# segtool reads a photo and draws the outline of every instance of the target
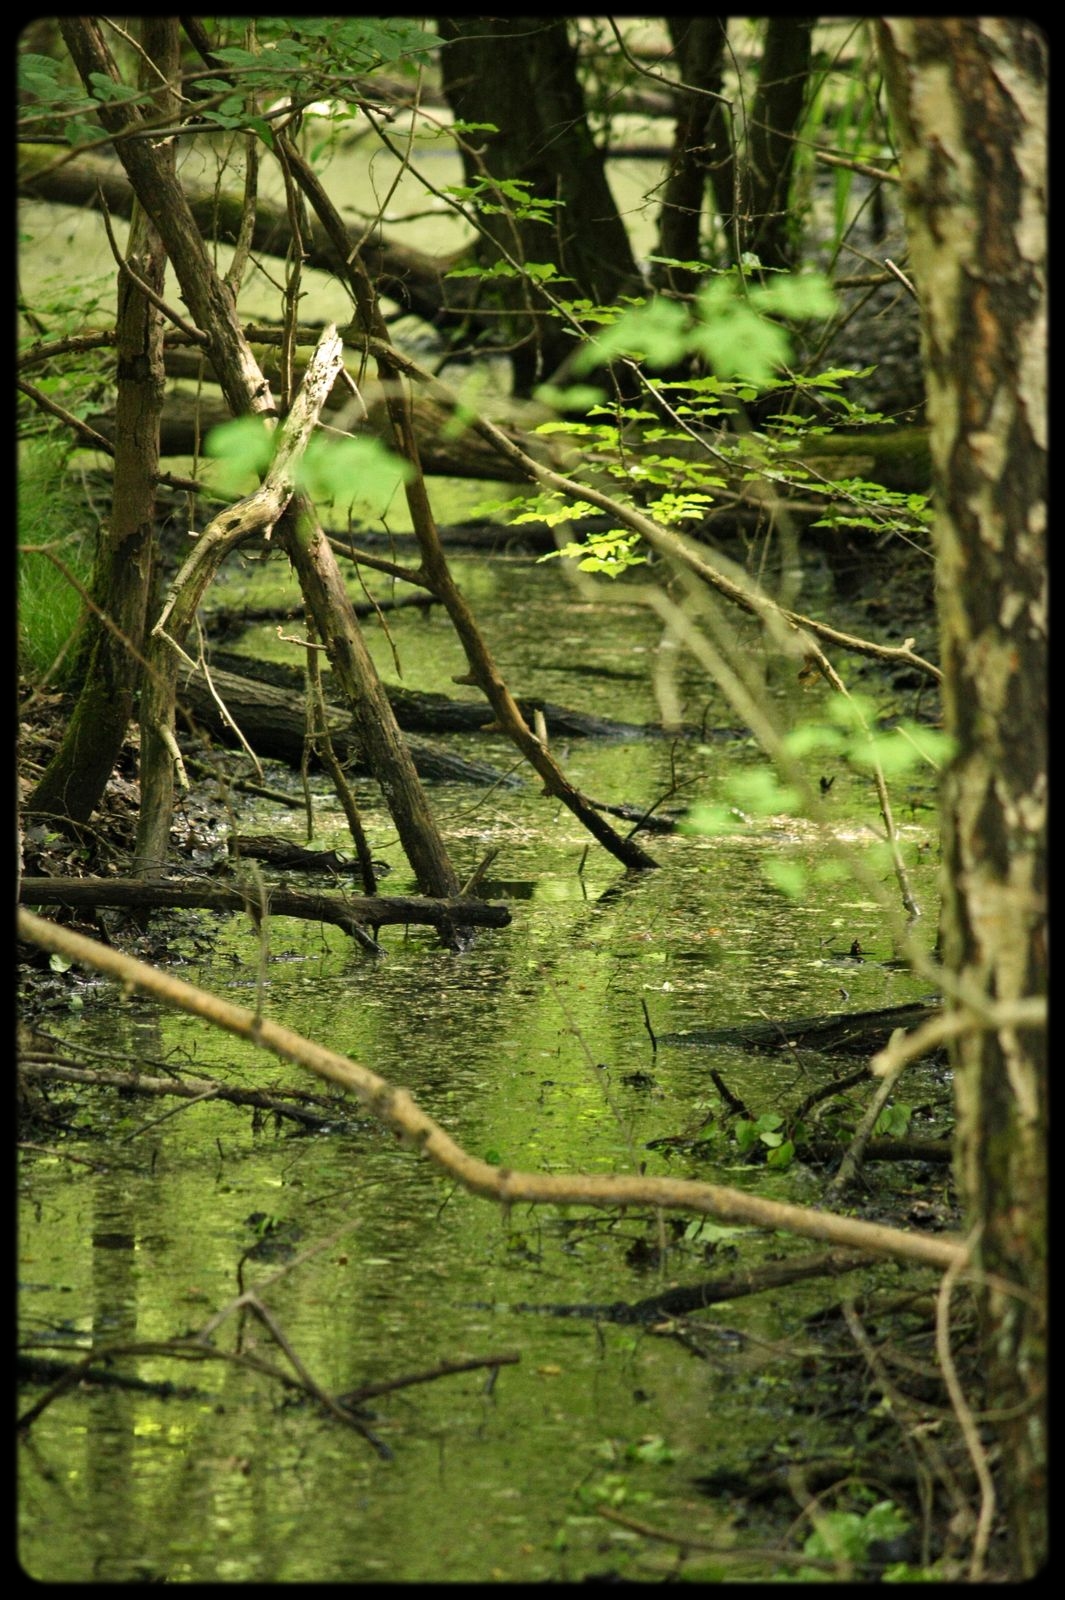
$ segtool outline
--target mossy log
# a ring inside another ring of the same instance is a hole
[[[931,487],[932,475],[929,433],[927,427],[914,426],[864,430],[854,433],[833,433],[816,438],[796,453],[796,464],[805,465],[829,479],[860,478],[900,492],[927,493]]]

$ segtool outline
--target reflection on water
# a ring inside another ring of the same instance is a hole
[[[368,1424],[392,1459],[266,1378],[220,1363],[185,1366],[153,1356],[136,1361],[138,1378],[193,1387],[191,1397],[111,1388],[70,1392],[36,1422],[22,1456],[22,1561],[47,1581],[195,1581],[556,1580],[619,1567],[645,1577],[662,1571],[659,1558],[595,1516],[596,1497],[658,1508],[659,1520],[709,1538],[734,1538],[727,1505],[693,1495],[691,1479],[743,1464],[795,1425],[790,1388],[775,1381],[762,1341],[796,1337],[818,1288],[719,1307],[703,1324],[712,1359],[644,1330],[518,1311],[523,1304],[630,1302],[716,1269],[667,1219],[541,1210],[508,1215],[458,1189],[350,1105],[332,1133],[309,1136],[218,1104],[159,1108],[112,1096],[98,1137],[82,1112],[62,1148],[91,1164],[27,1157],[21,1213],[21,1328],[51,1354],[115,1339],[160,1340],[196,1330],[245,1288],[255,1288],[314,1380],[333,1394],[460,1359],[516,1350],[520,1364],[441,1378],[375,1399]],[[761,865],[771,851],[814,862],[824,843],[808,824],[740,824],[729,838],[655,837],[658,872],[626,875],[531,778],[515,794],[442,786],[431,793],[461,878],[498,847],[488,894],[509,901],[514,921],[459,955],[442,952],[427,929],[382,929],[383,959],[368,958],[335,929],[271,920],[265,969],[267,1014],[403,1085],[474,1156],[542,1171],[665,1172],[766,1189],[781,1199],[817,1199],[822,1180],[799,1165],[783,1175],[747,1163],[727,1140],[691,1151],[650,1141],[698,1130],[723,1111],[710,1068],[758,1115],[797,1101],[836,1070],[818,1058],[654,1048],[653,1035],[769,1017],[884,1006],[913,998],[926,986],[876,963],[852,964],[843,983],[828,947],[889,951],[879,912],[854,890],[814,889],[796,906],[768,886]],[[557,567],[515,563],[462,569],[512,688],[633,721],[655,718],[651,680],[627,672],[654,659],[658,625],[615,588],[611,605],[591,612]],[[96,985],[79,1016],[48,1024],[69,1043],[105,1047],[128,1069],[165,1067],[260,1087],[300,1082],[297,1070],[147,1001]],[[571,741],[557,753],[580,788],[610,803],[711,797],[729,763],[759,759],[744,742],[698,745],[652,739],[623,745]],[[222,918],[210,960],[191,953],[180,974],[243,1005],[254,1003],[260,954],[248,925]],[[443,620],[394,615],[388,623],[408,687],[438,688],[463,666]],[[390,893],[412,888],[386,816],[367,783],[358,794],[373,854],[394,864]],[[858,829],[876,818],[867,783],[841,771],[831,791],[840,826]],[[286,1366],[261,1321],[231,1317],[213,1340]],[[747,1230],[719,1250],[747,1267],[793,1246]],[[291,815],[256,804],[239,817],[242,832],[297,833]],[[344,848],[342,820],[320,786],[315,844]],[[454,748],[507,764],[499,739],[465,737]],[[934,929],[932,868],[914,872]],[[689,672],[690,715],[714,699]],[[394,673],[391,645],[372,634],[382,672]]]

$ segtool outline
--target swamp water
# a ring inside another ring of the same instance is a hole
[[[804,1400],[799,1356],[814,1347],[804,1319],[840,1292],[818,1282],[700,1312],[696,1337],[526,1308],[640,1300],[669,1287],[812,1252],[801,1239],[575,1208],[500,1210],[460,1190],[338,1094],[332,1129],[309,1135],[218,1103],[186,1106],[106,1095],[89,1114],[98,1134],[66,1138],[63,1157],[25,1153],[20,1192],[21,1340],[56,1358],[117,1341],[159,1341],[197,1331],[241,1291],[254,1288],[314,1380],[333,1395],[466,1359],[517,1355],[517,1363],[462,1371],[369,1400],[365,1423],[382,1449],[268,1377],[224,1363],[116,1359],[116,1370],[190,1391],[167,1396],[116,1388],[72,1390],[44,1411],[20,1446],[20,1558],[43,1581],[523,1581],[617,1573],[645,1580],[677,1570],[677,1553],[599,1515],[600,1506],[673,1533],[726,1546],[779,1543],[797,1506],[737,1525],[730,1499],[699,1494],[693,1479],[847,1448],[861,1419],[821,1420]],[[654,1035],[912,1001],[926,986],[879,962],[844,959],[853,939],[882,961],[892,954],[880,911],[851,886],[815,887],[796,905],[768,887],[761,866],[770,852],[813,863],[825,847],[813,826],[788,817],[743,823],[728,838],[647,837],[660,871],[629,875],[524,776],[519,789],[432,785],[429,792],[461,878],[498,846],[484,895],[508,902],[514,920],[460,955],[443,952],[428,929],[382,929],[383,958],[367,957],[338,930],[271,918],[263,993],[267,1014],[402,1085],[470,1153],[522,1169],[688,1175],[816,1204],[827,1178],[798,1163],[780,1174],[750,1163],[725,1130],[698,1152],[648,1144],[725,1120],[710,1069],[756,1114],[789,1109],[852,1062],[651,1043]],[[651,676],[661,625],[618,587],[597,587],[595,608],[559,567],[516,560],[455,562],[512,690],[636,722],[655,718]],[[249,1045],[80,972],[71,976],[71,1012],[33,1020],[66,1042],[158,1076],[160,1064],[242,1086],[323,1085]],[[715,796],[729,763],[761,761],[746,741],[573,741],[557,748],[568,775],[595,799],[643,805],[692,778],[665,807]],[[246,920],[193,913],[173,918],[175,973],[240,1005],[255,1005],[261,949]],[[463,664],[442,613],[388,617],[408,688],[447,690]],[[937,916],[932,814],[900,810],[900,828],[931,945]],[[878,821],[871,783],[841,768],[830,792],[839,831],[859,842]],[[358,789],[374,856],[395,864],[383,893],[414,887],[372,785]],[[260,1320],[230,1316],[213,1337],[287,1370],[286,1358]],[[304,840],[302,815],[257,802],[240,809],[240,829]],[[715,726],[735,721],[689,667],[681,667],[685,717]],[[681,1565],[688,1576],[766,1577],[780,1570],[771,1558],[727,1565],[693,1551]],[[315,847],[346,847],[341,816],[318,778]],[[446,741],[460,753],[512,766],[511,747],[491,736]],[[888,1263],[843,1280],[853,1291],[913,1281]],[[946,1117],[949,1096],[931,1074],[903,1095]],[[383,676],[396,680],[390,645],[368,630]],[[240,642],[253,654],[279,651],[273,628]],[[219,595],[230,604],[246,579],[237,572]]]

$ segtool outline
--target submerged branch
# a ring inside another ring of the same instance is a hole
[[[531,1173],[498,1167],[468,1154],[419,1107],[411,1095],[366,1068],[282,1026],[111,949],[19,909],[18,936],[99,971],[241,1037],[250,1038],[273,1053],[351,1091],[374,1116],[469,1190],[509,1208],[518,1203],[617,1207],[661,1207],[712,1215],[724,1221],[785,1231],[882,1256],[943,1269],[965,1261],[965,1245],[951,1236],[928,1237],[891,1227],[775,1201],[743,1191],[700,1181],[649,1176]]]
[[[216,1080],[147,1077],[140,1073],[74,1065],[46,1059],[20,1061],[20,1071],[30,1078],[93,1087],[112,1087],[124,1093],[155,1097],[174,1097],[187,1102],[211,1099],[289,1118],[309,1128],[318,1129],[335,1125],[337,1118],[325,1116],[288,1103],[283,1090],[274,1093],[228,1086]]]

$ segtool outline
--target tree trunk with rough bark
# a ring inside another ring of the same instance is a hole
[[[133,712],[153,583],[155,493],[160,451],[159,433],[165,388],[162,315],[130,275],[119,273],[116,330],[117,384],[114,417],[114,492],[110,521],[100,532],[91,590],[98,611],[89,618],[89,643],[81,653],[75,675],[82,685],[62,742],[27,805],[27,810],[62,822],[87,823],[98,806],[126,736]],[[178,75],[179,57],[177,19],[145,18],[141,26],[145,55],[140,84],[161,114],[173,114],[178,100],[168,85]],[[166,254],[158,234],[142,208],[135,207],[125,260],[128,270],[160,296],[164,287]],[[173,168],[174,146],[161,150],[160,161]]]
[[[489,179],[528,183],[530,197],[549,202],[549,221],[521,215],[522,208],[503,191],[485,196],[496,208],[481,215],[485,234],[472,253],[485,265],[503,259],[552,264],[574,281],[562,286],[567,298],[587,296],[596,304],[610,304],[625,294],[640,294],[644,285],[606,177],[604,159],[591,134],[565,17],[438,18],[444,91],[456,117],[494,125],[495,130],[475,135],[482,154],[462,150],[467,184]],[[534,383],[546,380],[573,351],[573,338],[524,279],[499,278],[481,284],[482,301],[508,314],[516,392],[527,393]]]
[[[727,29],[723,17],[697,15],[665,18],[681,79],[690,88],[678,90],[676,120],[669,175],[662,192],[657,255],[676,261],[688,262],[701,260],[703,207],[708,185],[722,216],[735,210],[733,191],[734,159],[722,95]],[[700,273],[659,263],[652,265],[654,287],[682,294],[696,293],[703,279]]]
[[[759,85],[751,107],[748,131],[744,214],[740,219],[739,233],[745,249],[756,253],[765,268],[790,269],[795,265],[798,237],[790,215],[791,182],[795,153],[795,141],[808,88],[814,19],[783,15],[767,19],[765,41],[759,71]]]
[[[1015,1578],[1034,1576],[1047,1554],[1046,1445],[1047,1062],[1044,1031],[1008,1022],[1010,1002],[1046,995],[1047,770],[1046,365],[1047,45],[1031,20],[1011,18],[886,19],[878,28],[891,106],[901,142],[904,196],[912,262],[920,303],[938,509],[936,533],[945,719],[957,745],[943,790],[943,958],[971,996],[978,1023],[951,1045],[957,1104],[957,1171],[975,1238],[973,1249],[979,1267],[1018,1286],[1015,1296],[989,1287],[980,1294],[990,1406],[1002,1447],[1000,1492],[1008,1515]]]

